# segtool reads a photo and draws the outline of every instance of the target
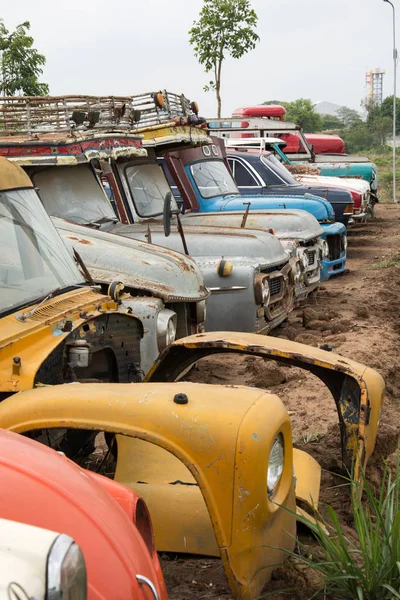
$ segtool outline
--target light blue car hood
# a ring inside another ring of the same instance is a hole
[[[250,210],[271,209],[300,209],[311,213],[319,222],[334,221],[335,215],[332,207],[330,203],[316,196],[310,195],[303,196],[284,196],[274,195],[270,196],[260,195],[253,195],[249,196],[241,195],[233,195],[221,199],[220,210],[223,211],[237,210],[244,211],[245,208],[244,203],[250,202]]]

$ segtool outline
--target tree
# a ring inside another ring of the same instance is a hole
[[[375,119],[373,125],[373,132],[376,144],[379,146],[382,146],[386,144],[388,136],[392,131],[393,127],[393,121],[391,117],[386,116],[382,116]]]
[[[347,128],[358,122],[361,122],[361,117],[359,113],[355,110],[345,106],[341,106],[336,112],[337,117],[344,123]]]
[[[366,123],[360,120],[360,121],[355,123],[341,132],[341,136],[345,142],[346,148],[346,152],[350,154],[369,149],[373,146],[374,141],[374,137]]]
[[[258,18],[255,12],[250,5],[249,0],[205,0],[200,13],[199,20],[194,22],[189,32],[189,40],[194,49],[194,54],[205,68],[206,73],[213,72],[213,80],[205,87],[205,91],[214,90],[216,94],[219,119],[221,115],[221,78],[222,64],[227,55],[235,59],[239,59],[250,50],[254,49],[259,38],[255,31]]]
[[[27,33],[30,29],[30,23],[27,21],[17,26],[14,32],[10,33],[6,27],[2,19],[0,19],[0,51],[1,55],[0,64],[1,72],[0,93],[6,96],[12,96],[17,94],[30,95],[45,95],[49,93],[49,88],[47,84],[39,82],[39,77],[43,72],[42,68],[46,62],[45,56],[41,54],[33,47],[34,39]]]
[[[322,118],[315,110],[314,104],[308,99],[301,98],[291,102],[286,102],[282,104],[286,109],[287,112],[285,116],[286,121],[295,123],[301,126],[305,132],[316,132],[321,130],[323,122]]]
[[[393,121],[393,95],[386,97],[383,101],[382,105],[380,107],[380,117],[390,117]],[[396,97],[396,133],[399,134],[400,132],[400,98]]]
[[[337,116],[335,115],[327,114],[323,114],[321,115],[322,121],[322,129],[323,131],[330,130],[340,130],[344,128],[345,126],[344,122]]]

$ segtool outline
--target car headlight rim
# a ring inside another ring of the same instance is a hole
[[[285,454],[284,441],[284,437],[282,433],[277,434],[270,450],[268,461],[267,478],[267,489],[268,497],[270,498],[276,494],[284,469]]]
[[[255,298],[257,305],[268,306],[270,299],[269,278],[264,274],[260,273],[255,277],[254,286]]]
[[[196,303],[196,313],[197,323],[198,325],[204,323],[206,319],[207,307],[207,300],[205,299],[201,300]]]
[[[81,549],[70,536],[61,533],[54,542],[49,552],[47,560],[46,600],[61,600],[66,597],[71,597],[70,591],[73,592],[72,596],[78,600],[86,600],[87,596],[87,575],[85,561]]]
[[[157,320],[157,342],[159,351],[161,352],[171,344],[175,341],[176,337],[177,327],[177,316],[175,312],[169,309],[164,308],[158,313]]]

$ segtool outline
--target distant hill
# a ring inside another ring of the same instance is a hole
[[[315,103],[315,111],[320,114],[322,115],[324,114],[336,116],[337,112],[342,106],[326,101],[320,101]]]

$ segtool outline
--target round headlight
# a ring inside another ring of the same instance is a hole
[[[321,254],[321,258],[327,258],[329,255],[329,246],[326,240],[325,241],[324,239],[319,241],[319,245]]]
[[[71,537],[63,534],[57,537],[50,550],[47,561],[47,591],[46,598],[49,600],[61,600],[65,598],[74,598],[74,600],[86,600],[87,596],[87,581],[86,568],[84,558],[80,548]]]
[[[158,315],[157,320],[157,336],[158,348],[161,353],[164,349],[168,346],[174,342],[176,338],[177,320],[177,316],[175,312],[171,310],[167,309],[162,309]]]
[[[346,251],[348,244],[348,240],[347,235],[344,235],[343,238],[343,247]]]
[[[268,277],[264,273],[260,273],[255,276],[254,284],[255,300],[257,304],[264,306],[269,304],[270,298],[270,294]]]
[[[262,286],[262,297],[263,305],[268,305],[270,298],[270,296],[269,283],[267,279],[263,281]]]
[[[196,308],[197,324],[199,324],[203,323],[206,319],[206,307],[207,301],[205,300],[201,300],[196,303]]]
[[[305,250],[302,254],[300,259],[301,265],[305,271],[308,268],[309,264],[309,259],[308,254]]]
[[[282,475],[284,464],[284,446],[283,437],[280,433],[275,439],[274,443],[270,452],[268,466],[267,479],[267,483],[268,495],[271,496],[273,495],[280,480]]]

